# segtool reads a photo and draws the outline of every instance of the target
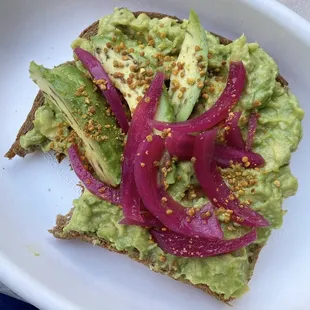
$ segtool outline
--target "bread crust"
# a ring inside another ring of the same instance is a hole
[[[128,256],[132,259],[138,262],[142,263],[148,267],[151,265],[151,262],[147,260],[139,260],[139,252],[130,253],[126,251],[119,251],[112,246],[109,242],[99,237],[93,233],[83,233],[72,231],[65,233],[63,231],[64,227],[68,224],[71,218],[73,211],[73,207],[67,215],[58,215],[56,220],[56,224],[54,228],[50,229],[49,232],[55,237],[59,239],[70,240],[78,240],[94,244],[101,247],[113,252],[124,254]],[[198,284],[194,285],[188,280],[180,278],[176,280],[188,284],[200,289],[214,297],[226,303],[228,303],[234,300],[234,298],[225,298],[223,294],[218,294],[210,289],[208,285],[202,284]],[[253,245],[251,249],[251,254],[249,257],[249,262],[252,270],[254,270],[254,267],[258,259],[261,250],[263,246],[261,245]],[[172,274],[167,274],[169,277],[173,278]],[[250,281],[252,275],[250,275],[248,281]]]

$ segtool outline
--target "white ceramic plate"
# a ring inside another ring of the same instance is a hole
[[[190,7],[195,8],[206,28],[230,38],[235,38],[244,32],[250,40],[258,41],[278,62],[281,72],[289,81],[292,89],[298,96],[306,113],[304,123],[304,138],[297,153],[292,158],[292,168],[300,183],[299,193],[285,202],[285,209],[289,210],[281,230],[273,233],[271,240],[261,254],[251,285],[251,291],[242,298],[234,303],[234,309],[241,310],[277,309],[286,310],[308,310],[310,302],[310,276],[309,259],[310,255],[309,228],[310,211],[309,204],[309,161],[306,156],[310,151],[309,87],[310,75],[310,27],[308,23],[284,7],[273,1],[219,0],[193,0],[189,1],[167,0],[148,1],[58,0],[51,1],[35,0],[12,0],[0,2],[0,48],[1,76],[0,80],[1,130],[0,155],[6,152],[31,105],[37,89],[28,77],[28,66],[31,59],[50,67],[72,58],[70,42],[87,26],[100,17],[111,12],[113,7],[127,6],[134,10],[158,11],[186,17]],[[196,289],[152,272],[143,266],[123,256],[83,243],[54,240],[47,230],[53,226],[56,214],[68,212],[79,191],[75,185],[77,181],[74,173],[70,171],[66,160],[59,166],[51,155],[34,154],[23,159],[17,158],[9,162],[1,156],[0,173],[1,204],[0,213],[0,279],[23,297],[42,309],[79,309],[84,310],[107,309],[161,309],[208,309],[221,310],[230,308]]]

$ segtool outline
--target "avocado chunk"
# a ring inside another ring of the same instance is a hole
[[[187,27],[187,20],[183,20],[182,23],[173,18],[167,17],[161,18],[159,19],[152,16],[151,17],[144,13],[139,14],[136,18],[132,12],[125,8],[116,8],[112,14],[105,17],[99,20],[98,34],[102,35],[113,34],[116,38],[120,34],[124,34],[138,42],[139,45],[142,44],[149,46],[155,47],[157,51],[166,55],[178,55],[182,44],[184,40],[186,25]]]
[[[196,13],[192,10],[191,10],[188,24],[183,44],[175,67],[172,71],[171,80],[171,84],[169,90],[169,94],[172,100],[177,122],[184,121],[188,119],[192,112],[193,108],[199,97],[206,77],[208,61],[208,49],[206,33],[202,26]]]
[[[98,177],[104,182],[113,186],[117,186],[120,182],[121,168],[120,162],[122,153],[123,136],[119,127],[117,126],[115,118],[111,116],[110,109],[103,96],[95,90],[92,82],[79,70],[73,64],[67,63],[53,69],[47,69],[32,62],[30,66],[30,75],[33,80],[40,88],[48,99],[62,112],[65,119],[81,139],[84,144],[86,158],[88,159]]]

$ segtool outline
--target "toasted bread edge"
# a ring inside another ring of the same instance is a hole
[[[119,251],[112,246],[109,242],[99,237],[93,233],[83,233],[72,231],[68,233],[63,232],[64,227],[68,224],[71,218],[73,211],[73,207],[67,215],[58,215],[56,221],[56,226],[49,231],[55,238],[67,240],[78,240],[94,244],[94,245],[99,246],[108,250],[114,252],[127,255],[132,259],[149,267],[151,262],[147,260],[140,260],[138,251],[132,254],[126,251]],[[225,298],[224,295],[215,293],[210,289],[208,285],[200,284],[193,285],[189,280],[183,279],[178,279],[176,280],[193,286],[200,289],[218,299],[226,303],[228,303],[234,300],[234,298]],[[250,265],[252,270],[254,270],[254,267],[258,259],[259,254],[263,246],[259,245],[254,245],[251,249],[251,254],[249,258]],[[170,277],[174,279],[171,274],[166,274]],[[248,280],[250,281],[252,274]]]

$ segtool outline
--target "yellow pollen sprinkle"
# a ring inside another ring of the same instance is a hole
[[[152,139],[152,135],[148,135],[146,138],[147,141],[150,142],[151,142],[153,138]]]
[[[163,203],[167,202],[167,198],[166,197],[162,197],[161,200],[162,204]]]
[[[243,156],[242,159],[243,164],[244,163],[248,162],[248,157],[247,156]]]
[[[195,208],[191,207],[193,208],[189,208],[189,211],[188,209],[187,214],[191,217],[193,217],[194,216],[196,212],[195,213]]]
[[[191,78],[187,78],[187,83],[192,86],[193,85],[195,84],[195,79]]]

